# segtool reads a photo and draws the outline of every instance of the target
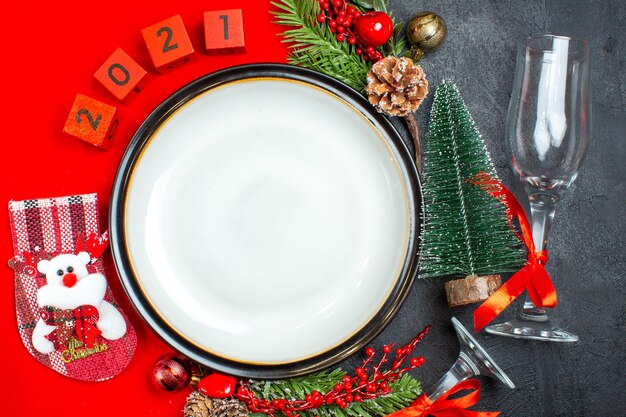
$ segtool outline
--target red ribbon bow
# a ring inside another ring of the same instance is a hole
[[[501,412],[479,412],[466,409],[478,403],[480,395],[480,382],[474,379],[470,379],[459,383],[435,401],[431,400],[424,394],[417,398],[409,407],[390,414],[388,417],[424,417],[428,416],[441,417],[493,417],[498,416]],[[463,396],[452,399],[447,398],[463,390],[470,390],[471,392]]]
[[[59,349],[66,346],[70,338],[74,336],[88,347],[92,347],[97,337],[102,333],[95,325],[99,319],[99,313],[96,307],[89,305],[83,305],[73,309],[64,310],[49,306],[44,306],[41,316],[45,323],[52,326],[56,326],[55,330],[46,336],[47,339],[54,343],[55,349]]]
[[[553,308],[557,303],[557,297],[556,292],[549,276],[543,265],[547,262],[548,258],[547,250],[537,251],[532,236],[532,230],[523,208],[513,194],[497,180],[492,177],[487,173],[480,172],[467,182],[478,186],[500,201],[506,208],[509,224],[517,236],[525,245],[527,249],[527,263],[493,294],[478,307],[474,314],[474,328],[477,333],[497,316],[526,289],[535,306]],[[513,226],[512,221],[514,215],[518,220],[522,234],[518,233]]]

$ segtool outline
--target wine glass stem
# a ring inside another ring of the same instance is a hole
[[[466,354],[462,352],[449,371],[428,390],[424,393],[431,401],[435,401],[449,390],[459,383],[478,374],[479,371]]]
[[[531,213],[531,224],[534,243],[537,251],[545,250],[547,247],[547,241],[551,229],[555,211],[555,205],[558,200],[558,195],[554,194],[544,193],[534,190],[529,192],[529,197]],[[545,309],[535,306],[527,293],[523,309],[520,315],[522,319],[544,322],[548,320]]]

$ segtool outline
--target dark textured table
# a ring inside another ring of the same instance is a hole
[[[626,307],[625,271],[626,267],[626,64],[626,1],[437,1],[391,0],[390,6],[396,17],[406,21],[418,11],[431,10],[443,16],[449,27],[448,41],[440,50],[427,56],[423,62],[432,90],[445,78],[456,82],[490,151],[497,169],[505,184],[515,189],[504,141],[505,119],[514,75],[516,43],[532,34],[550,33],[588,39],[590,43],[593,126],[592,139],[578,178],[564,195],[558,207],[549,244],[550,258],[547,268],[557,288],[560,304],[550,314],[562,326],[580,336],[580,342],[573,344],[532,342],[481,334],[477,338],[519,387],[512,391],[497,382],[483,379],[483,390],[478,410],[502,410],[505,416],[577,416],[626,415],[623,397],[626,390]],[[434,327],[419,350],[429,362],[416,374],[428,388],[455,362],[459,348],[449,319],[453,315],[470,327],[474,306],[449,309],[445,301],[444,280],[417,281],[398,315],[387,329],[374,341],[377,346],[392,341],[406,342],[416,331],[429,322]],[[418,113],[422,127],[426,129],[432,94]],[[500,318],[510,318],[522,307],[518,299]],[[345,367],[354,367],[359,358],[354,358]]]

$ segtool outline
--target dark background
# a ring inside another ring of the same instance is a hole
[[[550,258],[547,268],[558,291],[560,305],[548,314],[564,328],[580,336],[580,343],[564,344],[524,341],[481,333],[476,337],[517,385],[517,390],[510,390],[500,383],[482,378],[483,388],[478,410],[501,410],[505,416],[582,416],[625,415],[626,363],[626,290],[624,286],[626,218],[626,3],[618,1],[432,1],[392,0],[390,5],[396,19],[407,21],[417,12],[430,9],[445,18],[449,31],[448,39],[442,48],[426,56],[422,63],[433,90],[444,79],[456,82],[490,152],[498,172],[505,184],[515,190],[521,201],[523,196],[513,179],[504,140],[505,120],[514,75],[516,43],[530,35],[548,33],[588,39],[590,43],[592,104],[592,135],[587,155],[576,181],[566,192],[558,206],[548,246]],[[427,364],[416,374],[428,388],[453,364],[459,350],[449,318],[454,315],[471,330],[473,306],[450,309],[446,305],[443,279],[417,281],[397,317],[377,339],[375,345],[396,340],[403,342],[429,322],[434,327],[418,351],[427,357]],[[522,307],[518,300],[494,321],[512,318]],[[426,127],[428,112],[418,110],[421,126]],[[431,93],[424,105],[428,110],[433,100]]]

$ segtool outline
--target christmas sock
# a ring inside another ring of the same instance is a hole
[[[100,235],[96,194],[8,202],[15,258],[8,262],[15,272],[15,296],[18,330],[24,345],[38,361],[63,375],[84,381],[102,381],[112,378],[126,368],[136,348],[136,334],[127,317],[117,305],[107,284],[101,257],[108,244],[108,233]]]

